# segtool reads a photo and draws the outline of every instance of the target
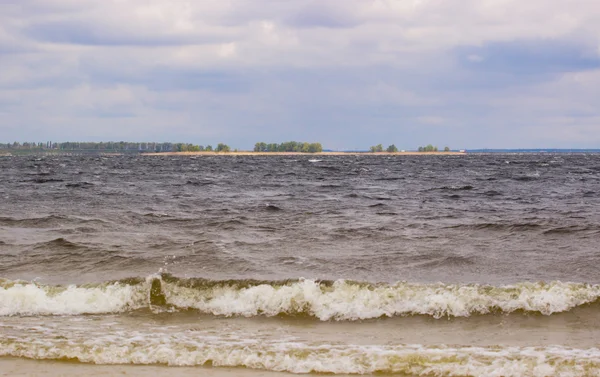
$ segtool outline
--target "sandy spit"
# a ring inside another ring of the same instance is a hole
[[[169,152],[147,153],[143,153],[144,156],[298,156],[302,155],[307,156],[321,156],[344,155],[378,156],[407,155],[417,155],[421,156],[434,155],[466,155],[466,152],[379,152],[375,153],[367,152],[328,152],[312,153],[290,152],[261,152],[240,151],[236,152]]]

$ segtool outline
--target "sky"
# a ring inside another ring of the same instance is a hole
[[[481,148],[600,148],[600,0],[347,0],[0,0],[0,142],[25,141],[180,141],[206,145],[223,142],[240,149],[251,149],[256,142],[308,141],[322,143],[325,149],[358,150],[380,143],[408,150],[430,144],[458,149]]]

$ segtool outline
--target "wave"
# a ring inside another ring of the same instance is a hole
[[[22,218],[6,217],[0,216],[0,225],[11,227],[15,226],[16,227],[39,228],[55,226],[63,226],[67,224],[79,225],[89,223],[105,224],[107,221],[97,218],[84,218],[76,216],[63,216],[49,215],[47,216],[32,218]]]
[[[379,373],[419,376],[590,376],[600,374],[600,352],[597,348],[585,349],[575,349],[558,346],[544,347],[458,347],[446,346],[402,345],[389,346],[321,344],[314,345],[290,341],[268,341],[253,339],[233,341],[198,336],[194,338],[180,334],[149,335],[136,332],[128,332],[117,335],[97,336],[75,341],[61,337],[42,342],[35,338],[0,338],[0,356],[21,357],[40,360],[54,360],[101,364],[159,364],[171,366],[198,366],[239,367],[291,373],[363,374]]]
[[[94,186],[94,184],[89,182],[81,181],[83,182],[67,183],[65,186],[69,188],[90,188]]]
[[[71,315],[117,313],[142,309],[192,310],[219,316],[255,316],[300,315],[313,317],[320,320],[360,320],[386,317],[420,315],[436,317],[463,317],[499,313],[526,312],[550,315],[568,311],[576,307],[596,302],[600,297],[600,286],[581,283],[549,282],[526,282],[503,286],[443,284],[422,284],[403,282],[392,284],[373,284],[342,280],[322,281],[305,279],[280,281],[234,280],[216,281],[198,278],[184,279],[167,274],[94,284],[59,286],[45,285],[34,282],[0,280],[0,316],[31,315]]]
[[[69,221],[68,217],[62,216],[49,215],[44,217],[34,218],[24,218],[22,219],[10,217],[0,217],[0,224],[7,226],[11,226],[34,227],[47,225],[54,224],[60,222]]]
[[[562,235],[582,233],[587,233],[591,235],[600,233],[600,227],[591,224],[569,225],[555,227],[551,224],[540,221],[540,223],[531,222],[517,223],[487,223],[465,224],[452,225],[447,227],[448,229],[465,230],[481,230],[490,231],[513,232],[536,232],[543,235]]]
[[[577,233],[581,232],[593,234],[597,234],[600,233],[600,227],[594,226],[570,225],[572,226],[566,226],[553,228],[545,231],[544,230],[543,234],[548,235],[564,235]]]
[[[533,231],[538,230],[542,228],[543,224],[533,223],[478,223],[474,224],[466,224],[452,225],[447,227],[449,229],[480,230],[499,231]]]
[[[53,240],[45,242],[43,242],[35,244],[35,248],[37,249],[58,248],[66,248],[68,249],[77,248],[81,246],[77,244],[69,241],[64,238],[60,237],[62,238],[57,238]]]
[[[34,178],[36,179],[26,180],[22,182],[32,182],[40,184],[45,183],[51,183],[60,182],[64,182],[64,180],[63,179],[49,178]]]
[[[461,186],[444,186],[433,190],[453,191],[458,191],[473,190],[474,188],[473,186],[469,185],[465,185]]]

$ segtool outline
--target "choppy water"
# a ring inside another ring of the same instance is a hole
[[[0,356],[69,360],[103,364],[143,364],[237,366],[295,373],[384,373],[412,375],[600,376],[600,274],[600,154],[456,155],[452,156],[243,156],[159,157],[151,156],[53,157],[2,157],[0,166]]]

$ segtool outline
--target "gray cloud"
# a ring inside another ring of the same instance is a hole
[[[0,3],[0,129],[5,141],[37,138],[57,140],[183,140],[205,144],[225,141],[238,148],[250,148],[257,140],[274,141],[293,139],[320,141],[332,149],[365,148],[375,143],[391,142],[406,150],[428,142],[460,148],[487,147],[591,147],[600,145],[600,58],[600,4],[576,0],[571,4],[557,1],[533,0],[527,3],[511,0],[501,3],[456,0],[415,2],[339,0],[308,1],[240,0],[233,2],[170,2],[163,0],[130,0],[117,3],[97,0],[24,0],[16,4]]]
[[[144,46],[148,47],[157,46],[205,44],[216,43],[226,41],[226,39],[213,35],[145,35],[141,33],[122,33],[118,30],[111,29],[109,26],[103,26],[91,24],[81,21],[68,22],[62,21],[52,21],[48,22],[37,23],[28,27],[24,31],[25,35],[37,41],[81,45],[101,46],[105,45],[112,46]]]
[[[507,42],[492,42],[476,47],[465,47],[457,48],[456,52],[459,56],[463,67],[474,71],[507,73],[517,75],[533,75],[556,74],[576,71],[591,70],[600,68],[600,55],[589,46],[584,46],[576,41],[545,39],[540,40],[519,40]]]
[[[332,28],[350,28],[358,25],[362,22],[348,10],[352,10],[352,4],[347,4],[344,6],[340,6],[339,1],[311,1],[297,11],[284,18],[287,24],[294,27],[305,28],[315,27]]]

